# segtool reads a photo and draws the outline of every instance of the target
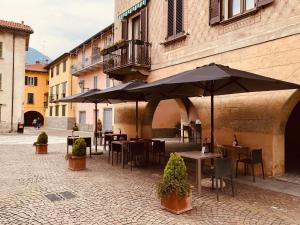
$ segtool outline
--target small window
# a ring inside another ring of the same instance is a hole
[[[34,104],[34,94],[32,93],[28,93],[27,96],[27,104]]]
[[[2,104],[0,104],[0,124],[2,120]]]
[[[51,76],[52,79],[54,75],[54,70],[53,68],[50,70]]]
[[[0,72],[0,90],[2,90],[2,74]]]
[[[66,105],[62,105],[62,116],[66,116]]]
[[[50,106],[49,109],[49,116],[53,116],[53,106]]]
[[[56,105],[55,108],[55,116],[59,116],[59,105]]]
[[[66,96],[66,88],[67,82],[63,82],[62,85],[62,98],[65,98]]]
[[[106,88],[109,88],[110,86],[110,82],[111,80],[108,75],[106,78]]]
[[[56,66],[56,75],[59,75],[60,64],[59,62]]]
[[[255,4],[255,0],[223,0],[221,5],[223,6],[223,11],[222,9],[223,15],[224,20],[241,15],[245,13],[254,9],[255,9],[256,5]]]
[[[97,89],[98,87],[98,77],[96,76],[94,76],[94,89]]]
[[[49,86],[49,80],[47,80],[46,83],[47,86]]]
[[[183,32],[184,31],[183,26],[183,0],[168,0],[168,10],[167,35],[168,38],[171,37],[175,36]]]
[[[63,63],[63,72],[66,72],[66,67],[67,61],[66,59]]]
[[[59,84],[58,84],[54,87],[56,87],[56,100],[59,99]]]
[[[3,42],[0,42],[0,58],[3,58]]]
[[[79,111],[79,123],[81,124],[85,124],[86,122],[86,111]]]

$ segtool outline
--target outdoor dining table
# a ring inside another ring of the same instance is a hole
[[[73,145],[77,139],[82,138],[84,139],[86,143],[86,147],[89,147],[90,151],[90,158],[92,154],[91,150],[92,146],[92,144],[91,137],[86,137],[72,136],[68,136],[67,139],[67,155],[68,153],[69,145],[73,146]]]
[[[127,138],[127,134],[123,134],[117,133],[119,134],[113,133],[108,133],[110,134],[105,134],[104,137],[104,145],[106,149],[106,141],[108,141],[109,142],[108,147],[109,145],[109,149],[111,149],[111,145],[112,141],[120,141],[118,140],[122,139],[126,140]]]
[[[205,159],[212,159],[222,157],[222,154],[220,153],[203,153],[200,151],[187,151],[183,152],[175,152],[182,157],[191,159],[195,159],[197,162],[196,170],[196,174],[197,188],[198,194],[201,194],[201,161]]]

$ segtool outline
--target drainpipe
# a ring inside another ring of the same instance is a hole
[[[10,132],[13,132],[13,122],[14,106],[14,88],[15,72],[15,33],[13,33],[13,55],[12,72],[12,93],[11,110],[11,123]]]

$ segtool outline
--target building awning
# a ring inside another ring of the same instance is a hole
[[[141,1],[124,12],[119,15],[118,14],[118,19],[121,20],[126,17],[132,14],[143,7],[147,5],[147,0],[143,0]]]

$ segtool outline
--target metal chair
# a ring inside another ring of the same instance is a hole
[[[140,156],[144,158],[144,144],[143,142],[135,141],[130,141],[128,145],[129,158],[131,162],[130,164],[131,166],[131,170],[132,172],[133,161],[136,166],[137,162],[137,157]]]
[[[156,159],[158,155],[158,162],[160,165],[160,160],[161,156],[163,156],[164,162],[165,164],[166,158],[165,141],[164,141],[157,140],[153,141],[152,151],[154,162]]]
[[[112,164],[113,166],[114,156],[114,151],[117,155],[117,164],[119,161],[119,154],[121,155],[122,153],[122,146],[118,144],[114,143],[112,143],[111,146],[111,158]],[[120,157],[120,162],[121,160],[121,156]]]
[[[214,180],[216,180],[216,185],[217,199],[219,202],[219,193],[218,180],[220,180],[221,187],[220,187],[222,191],[223,189],[223,178],[230,178],[232,190],[232,195],[234,198],[234,193],[233,174],[232,159],[230,158],[216,158],[215,161],[213,169],[211,170],[212,184],[212,189],[214,189]]]
[[[255,149],[250,152],[250,157],[245,157],[247,158],[240,159],[240,155],[239,153],[239,158],[236,162],[236,178],[238,174],[238,167],[239,163],[244,163],[244,175],[246,175],[246,171],[248,167],[246,166],[251,165],[252,169],[253,182],[255,182],[255,176],[254,165],[257,164],[261,164],[263,179],[265,178],[264,173],[264,169],[262,157],[262,149]]]

